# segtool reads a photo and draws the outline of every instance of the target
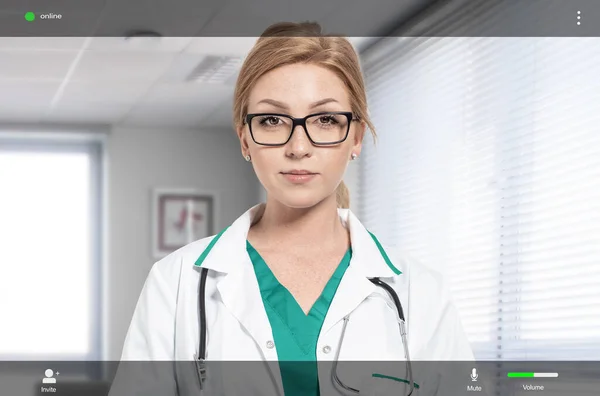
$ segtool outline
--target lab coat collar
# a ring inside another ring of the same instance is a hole
[[[255,220],[261,216],[265,207],[264,203],[252,207],[225,229],[214,237],[195,262],[195,266],[199,266],[224,273],[228,273],[240,268],[241,264],[249,260],[246,248],[246,241],[249,229]],[[352,249],[352,257],[350,266],[356,273],[366,277],[391,277],[401,274],[400,270],[393,264],[385,250],[374,235],[368,231],[349,209],[338,209],[338,214],[344,226],[349,229]]]

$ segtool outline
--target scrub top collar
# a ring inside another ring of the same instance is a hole
[[[247,261],[248,257],[246,246],[248,231],[252,224],[264,211],[265,204],[261,203],[249,209],[229,226],[214,237],[195,262],[193,266],[206,268],[224,273],[235,271],[238,266]],[[398,263],[392,263],[386,251],[381,245],[375,236],[366,229],[349,209],[338,209],[338,214],[344,226],[349,229],[352,249],[352,258],[349,265],[366,277],[391,277],[401,274]]]

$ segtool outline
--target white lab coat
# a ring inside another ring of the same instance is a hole
[[[263,361],[244,366],[233,375],[225,372],[227,368],[209,370],[206,389],[214,389],[207,394],[283,395],[281,376],[277,364],[277,350],[251,261],[246,250],[246,235],[254,219],[265,208],[258,204],[237,219],[207,251],[214,236],[199,240],[180,249],[154,264],[144,285],[125,340],[122,361],[178,361],[175,370],[164,369],[165,363],[153,371],[153,380],[135,381],[136,393],[130,388],[125,394],[145,394],[154,389],[160,395],[179,394],[198,394],[197,379],[191,375],[194,357],[198,349],[199,338],[198,295],[200,268],[195,263],[206,250],[201,266],[210,269],[206,285],[207,361]],[[473,360],[473,355],[448,291],[448,287],[439,274],[417,263],[398,251],[383,246],[384,255],[367,230],[349,209],[338,209],[340,218],[351,234],[352,258],[326,315],[318,341],[316,354],[318,362],[330,362],[336,357],[344,316],[351,314],[339,354],[338,376],[353,387],[372,387],[372,372],[390,370],[384,367],[370,369],[343,368],[344,361],[406,362],[394,305],[385,290],[371,283],[367,278],[379,277],[394,288],[400,299],[407,322],[407,334],[411,361]],[[431,372],[427,375],[414,373],[414,380],[422,386],[412,394],[438,394],[439,380]],[[319,385],[322,395],[336,394],[331,379],[331,365],[324,364],[319,370]],[[133,375],[118,373],[112,388],[119,382],[132,382]],[[381,387],[385,380],[391,386],[397,386],[398,382],[382,379],[375,385]],[[405,378],[397,373],[380,372],[381,374]],[[385,254],[391,263],[386,262]]]

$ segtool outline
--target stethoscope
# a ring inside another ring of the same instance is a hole
[[[200,337],[198,353],[194,355],[201,389],[206,377],[206,366],[205,362],[206,350],[206,315],[205,304],[206,300],[205,292],[205,288],[208,272],[208,268],[201,268],[201,273],[198,292],[199,300],[198,308],[199,324],[199,335]],[[411,395],[414,389],[414,383],[406,333],[405,319],[402,306],[399,297],[392,287],[378,278],[368,278],[372,283],[386,290],[391,297],[398,312],[400,333],[402,340],[407,366],[407,374],[409,381],[409,391],[407,396]],[[358,390],[347,385],[342,382],[337,373],[337,368],[339,355],[342,345],[347,325],[349,321],[349,314],[343,318],[343,325],[337,350],[332,369],[331,377],[333,381],[338,387],[351,394],[360,394]]]

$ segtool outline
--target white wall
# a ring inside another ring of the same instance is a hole
[[[152,265],[156,261],[151,252],[151,192],[154,187],[194,188],[215,191],[220,194],[219,210],[216,221],[216,229],[219,230],[232,222],[251,206],[259,202],[259,184],[250,164],[243,160],[235,133],[227,129],[206,131],[188,130],[162,130],[114,128],[110,133],[107,143],[107,202],[108,214],[106,271],[104,286],[106,335],[104,352],[106,360],[119,360],[125,336],[143,284]]]
[[[344,181],[348,188],[350,193],[350,210],[360,218],[360,214],[358,210],[358,206],[360,182],[359,176],[360,158],[350,162],[347,169],[344,177]]]

